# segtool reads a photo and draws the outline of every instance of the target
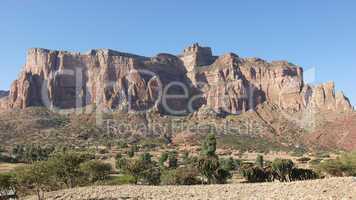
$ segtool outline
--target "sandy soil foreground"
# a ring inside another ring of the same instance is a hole
[[[159,186],[155,187],[147,186],[112,186],[79,188],[70,190],[65,190],[46,194],[46,199],[51,200],[137,200],[145,200],[149,199],[156,200],[195,200],[218,199],[229,199],[233,200],[242,199],[291,199],[295,200],[306,199],[314,200],[319,199],[335,199],[339,200],[348,199],[356,199],[356,178],[332,178],[320,180],[286,183],[273,183],[251,184],[212,185],[206,186]],[[29,197],[28,200],[35,200],[35,197]]]

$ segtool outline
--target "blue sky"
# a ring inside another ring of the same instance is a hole
[[[316,68],[316,82],[335,81],[338,89],[342,89],[356,106],[356,91],[355,87],[356,63],[356,0],[300,0],[296,1],[276,0],[263,1],[259,0],[221,0],[217,1],[199,0],[108,0],[104,1],[76,0],[47,1],[39,0],[2,0],[0,6],[0,89],[8,89],[10,84],[17,76],[25,61],[26,49],[33,47],[79,51],[86,51],[93,48],[109,48],[149,56],[162,52],[166,52],[176,54],[181,52],[183,48],[195,42],[212,47],[215,54],[221,54],[227,52],[234,52],[243,57],[260,57],[267,60],[288,60],[307,69]]]

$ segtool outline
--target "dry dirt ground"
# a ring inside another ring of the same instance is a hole
[[[279,199],[284,200],[289,199],[293,200],[308,199],[312,200],[323,199],[331,200],[356,199],[356,178],[331,178],[327,179],[310,181],[287,183],[273,183],[251,184],[212,185],[206,186],[159,186],[155,187],[147,186],[118,186],[96,187],[90,187],[59,191],[46,194],[46,199],[51,200],[142,200],[164,200],[188,200],[227,199],[231,200],[246,199]],[[35,200],[35,197],[29,197],[28,200]]]

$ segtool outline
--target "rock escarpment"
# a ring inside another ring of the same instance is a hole
[[[18,79],[12,83],[9,96],[0,102],[1,108],[23,108],[33,106],[47,106],[51,108],[72,108],[95,104],[105,108],[138,111],[153,108],[158,109],[160,113],[180,115],[197,111],[202,107],[210,109],[218,113],[228,113],[237,114],[255,109],[259,105],[266,102],[276,105],[281,109],[292,112],[298,112],[306,110],[329,110],[337,112],[345,112],[354,110],[349,101],[342,93],[336,93],[334,83],[328,83],[317,86],[311,86],[304,83],[303,78],[303,69],[285,61],[275,61],[270,63],[258,58],[240,58],[237,54],[229,53],[218,57],[213,55],[211,49],[194,44],[184,50],[181,55],[160,54],[151,58],[105,49],[92,50],[85,54],[60,51],[52,51],[44,49],[29,49],[25,66]]]

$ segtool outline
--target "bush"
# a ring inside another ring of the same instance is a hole
[[[124,141],[118,141],[117,143],[117,147],[121,149],[129,147],[128,146],[128,144]]]
[[[80,165],[80,169],[87,180],[88,183],[93,183],[99,181],[103,181],[108,178],[112,169],[111,165],[107,163],[103,163],[99,161],[92,160],[90,161],[85,162],[81,164]]]
[[[125,170],[125,168],[127,164],[127,159],[123,157],[119,157],[121,158],[117,158],[115,164],[117,169],[121,171]]]
[[[167,152],[163,152],[160,157],[159,160],[159,162],[160,166],[164,166],[164,164],[168,159],[169,153]]]
[[[291,160],[287,159],[280,159],[276,158],[272,163],[272,170],[276,173],[277,177],[276,177],[279,181],[284,182],[290,182],[290,177],[293,167],[294,169],[294,164]]]
[[[225,184],[227,183],[227,179],[233,178],[232,177],[232,173],[231,175],[230,170],[227,170],[222,168],[218,168],[215,173],[214,176],[217,184]]]
[[[122,168],[125,174],[132,176],[134,179],[134,183],[136,184],[140,183],[143,184],[154,185],[158,185],[160,181],[160,172],[159,168],[156,167],[154,162],[151,160],[149,161],[145,159],[143,159],[144,157],[139,158],[141,159],[129,159],[125,162],[123,167]]]
[[[190,167],[183,167],[178,169],[168,170],[163,172],[161,178],[161,184],[164,185],[195,185],[200,183],[200,182],[197,177],[199,174],[198,170],[196,168]]]
[[[140,175],[140,180],[142,184],[147,185],[158,185],[160,184],[160,180],[161,174],[160,169],[156,167],[149,167],[143,171],[142,172]]]
[[[176,175],[176,169],[172,169],[174,170],[167,170],[163,171],[160,178],[161,180],[161,184],[164,185],[178,185],[178,183]]]
[[[152,162],[151,158],[152,160],[152,155],[149,153],[146,152],[144,153],[140,156],[140,160],[145,163],[150,164]]]
[[[230,171],[236,169],[236,167],[234,159],[231,157],[230,157],[226,159],[220,159],[220,168],[225,169],[223,170]]]
[[[37,161],[41,161],[46,160],[48,159],[50,154],[54,151],[54,147],[50,146],[46,147],[43,147],[39,145],[35,145],[31,144],[29,145],[16,145],[12,150],[12,155],[15,159],[23,162],[30,163]]]
[[[177,152],[175,151],[173,151],[169,153],[168,156],[168,167],[172,169],[177,168],[178,166]]]
[[[319,175],[315,172],[313,170],[309,169],[293,168],[290,177],[292,182],[293,181],[309,180],[318,179],[319,177]]]
[[[334,176],[356,176],[356,152],[352,152],[354,153],[346,153],[335,159],[327,160],[324,161],[317,165],[316,168],[325,173]]]
[[[264,182],[270,181],[272,178],[271,179],[271,174],[259,167],[251,166],[246,166],[248,165],[241,167],[240,172],[241,174],[245,179],[246,180],[251,183]]]
[[[214,180],[214,175],[215,171],[219,168],[219,161],[217,156],[203,156],[205,157],[200,157],[198,161],[198,168],[202,176],[206,178],[208,184],[212,184],[215,183]]]
[[[132,147],[127,151],[127,155],[131,158],[133,158],[135,154],[136,150],[135,152],[135,147],[134,146],[130,146]]]
[[[17,187],[17,183],[15,175],[10,173],[2,173],[4,174],[0,174],[0,200],[2,196],[3,197],[7,196],[12,195],[16,196]]]

